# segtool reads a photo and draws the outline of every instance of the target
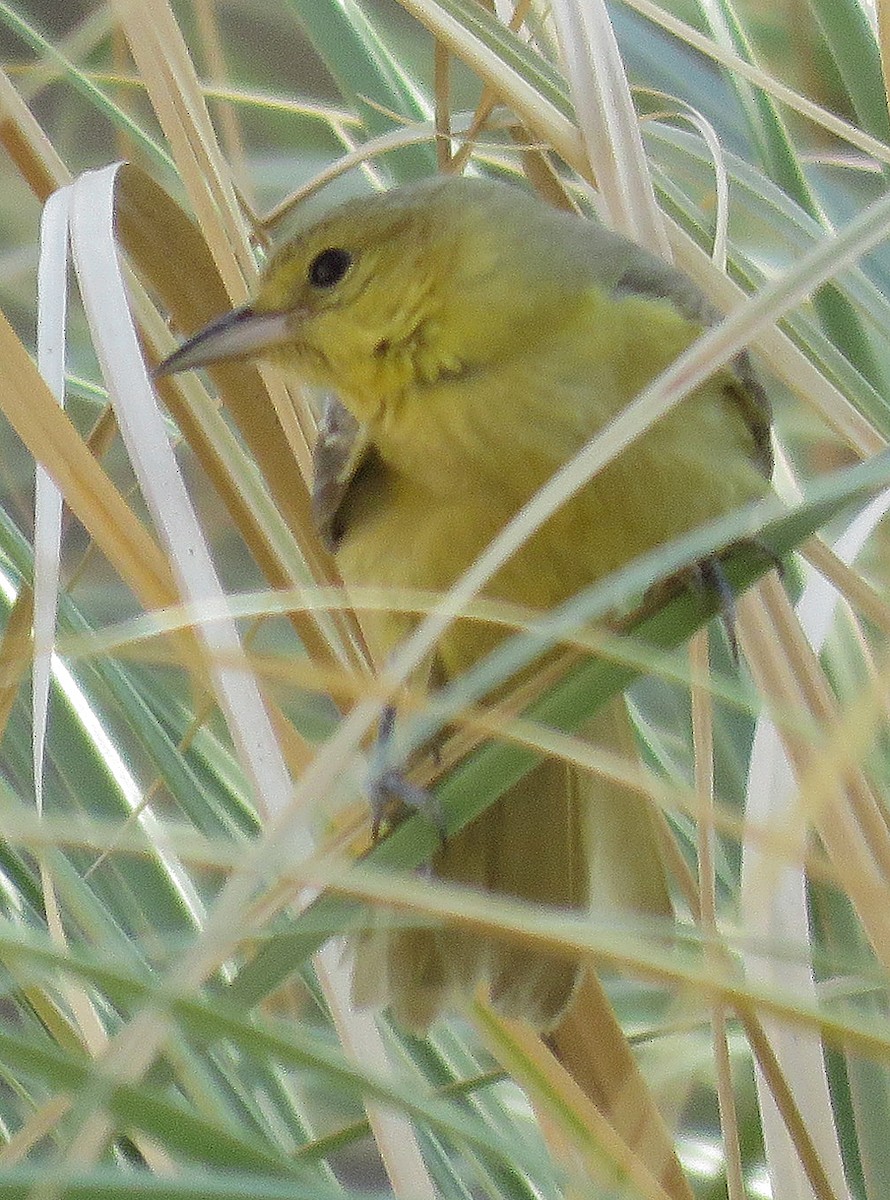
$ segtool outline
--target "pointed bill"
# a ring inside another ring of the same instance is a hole
[[[296,315],[292,312],[257,312],[248,305],[223,315],[200,330],[157,366],[153,374],[158,377],[205,366],[221,361],[247,358],[260,353],[265,348],[282,343],[293,336]]]

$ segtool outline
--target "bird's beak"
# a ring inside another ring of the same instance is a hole
[[[257,355],[267,348],[283,343],[293,336],[295,324],[294,314],[287,312],[257,312],[248,305],[217,318],[191,337],[155,369],[154,376],[159,377],[212,364],[220,361],[244,359]]]

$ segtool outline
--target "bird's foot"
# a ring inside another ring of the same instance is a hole
[[[401,769],[385,765],[394,734],[396,711],[393,705],[386,705],[381,716],[374,748],[371,755],[371,767],[366,788],[371,809],[373,842],[378,841],[383,823],[404,819],[406,809],[424,816],[438,831],[441,841],[445,842],[444,816],[438,798],[431,792],[407,779]]]
[[[740,660],[740,650],[737,632],[735,595],[725,573],[720,557],[715,554],[703,559],[694,565],[690,573],[695,585],[711,592],[716,596],[719,604],[718,614],[725,631],[733,663],[737,667]],[[746,539],[743,544],[752,546],[771,561],[781,577],[784,572],[783,562],[770,549],[755,539]]]
[[[739,644],[737,634],[735,596],[729,583],[719,558],[715,556],[706,558],[695,564],[692,570],[692,577],[695,584],[703,589],[713,591],[719,603],[719,617],[725,631],[733,663],[737,668],[740,660]]]

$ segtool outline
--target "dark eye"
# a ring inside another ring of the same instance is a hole
[[[329,248],[322,251],[314,258],[309,267],[308,274],[308,280],[313,287],[322,289],[331,287],[340,281],[346,273],[352,262],[352,255],[347,251],[340,248]]]

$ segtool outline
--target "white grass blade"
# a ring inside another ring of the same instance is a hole
[[[807,947],[810,943],[805,871],[794,864],[776,869],[772,859],[767,862],[758,841],[744,842],[741,884],[742,914],[745,927],[759,942]],[[795,1095],[803,1117],[838,1196],[848,1197],[820,1039],[815,1035],[765,1017],[763,1024],[779,1063]],[[780,824],[790,830],[793,822],[783,822],[783,813],[793,813],[798,783],[775,724],[766,715],[759,720],[753,746],[745,814],[756,828]],[[808,1200],[814,1195],[768,1086],[758,1070],[757,1087],[773,1195]],[[821,650],[834,621],[840,596],[829,581],[808,567],[809,580],[796,609],[802,627],[815,653]],[[748,977],[761,984],[786,987],[815,1002],[817,989],[811,963],[748,953],[745,960]],[[850,565],[890,507],[890,492],[885,492],[867,505],[833,546],[837,556]],[[805,831],[801,829],[800,856],[803,860]]]
[[[551,11],[560,42],[562,62],[568,80],[577,117],[610,226],[669,260],[670,248],[649,171],[639,123],[611,22],[603,0],[553,0]]]
[[[848,1199],[819,1036],[763,1015],[761,1022],[837,1195]],[[762,937],[803,948],[809,941],[804,872],[794,865],[774,870],[774,884],[768,894],[764,888],[763,856],[756,843],[743,843],[741,906],[743,924],[753,937]],[[795,780],[775,726],[767,719],[759,721],[753,744],[746,810],[747,818],[759,827],[775,821],[783,803],[790,808],[796,793]],[[815,1196],[766,1080],[757,1068],[756,1081],[772,1195],[790,1200],[812,1200]],[[774,958],[749,952],[745,956],[747,978],[765,985],[780,986],[815,1001],[815,981],[810,963]]]
[[[114,183],[118,165],[83,175],[74,186],[72,217],[72,252],[97,354],[125,445],[145,499],[164,544],[183,600],[197,607],[208,601],[222,608],[224,593],[182,478],[141,355],[129,309],[113,235]],[[222,617],[198,630],[208,656],[211,678],[246,777],[251,781],[260,810],[268,814],[282,812],[289,802],[292,785],[257,684],[247,665],[232,618]]]
[[[674,98],[665,96],[667,116],[675,122],[686,122],[697,132],[705,144],[713,162],[715,194],[713,248],[711,252],[712,261],[721,273],[725,273],[729,246],[729,210],[730,206],[729,173],[727,169],[725,149],[713,124],[698,110],[692,106],[678,101]]]
[[[351,1006],[351,960],[345,955],[342,942],[338,939],[327,942],[314,957],[320,982],[342,1043],[347,1053],[365,1069],[373,1069],[382,1079],[391,1075],[391,1068],[374,1014],[366,1010],[356,1012]],[[368,1119],[396,1198],[403,1200],[434,1200],[437,1194],[424,1162],[410,1121],[403,1115],[375,1104],[366,1104]]]
[[[45,751],[49,706],[49,694],[59,586],[62,513],[61,492],[45,468],[37,462],[35,484],[33,659],[32,672],[32,747],[36,808],[42,814]],[[51,195],[42,213],[38,285],[37,359],[40,372],[60,405],[64,406],[66,341],[68,236],[70,192],[67,188]]]
[[[36,808],[38,816],[43,814],[43,792],[51,678],[59,666],[53,652],[60,583],[60,563],[63,503],[60,490],[45,468],[37,463],[35,481],[34,592],[32,690],[32,749]],[[69,186],[51,194],[42,212],[38,279],[37,366],[52,393],[64,408],[69,235],[73,189]],[[87,1048],[96,1057],[106,1046],[105,1029],[87,993],[76,984],[66,981],[63,990]],[[48,927],[60,946],[67,941],[52,876],[42,855],[38,853]],[[137,1135],[137,1141],[148,1162],[161,1171],[169,1169],[169,1160],[162,1150]],[[59,684],[70,695],[78,687],[66,671]],[[83,715],[84,698],[81,694],[79,711]],[[109,742],[106,752],[113,750]]]

